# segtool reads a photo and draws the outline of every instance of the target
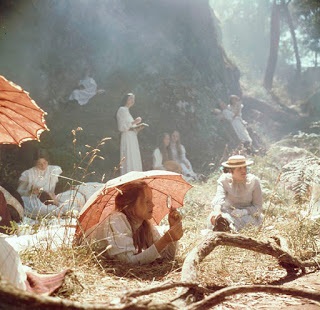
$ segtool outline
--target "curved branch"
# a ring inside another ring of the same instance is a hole
[[[237,294],[242,293],[254,293],[261,292],[275,294],[283,294],[292,296],[297,297],[306,298],[313,301],[320,302],[320,293],[315,291],[305,290],[275,286],[259,285],[253,285],[251,286],[244,286],[230,287],[222,289],[210,295],[205,299],[199,302],[193,304],[185,308],[188,310],[200,310],[209,309],[214,306],[224,301],[226,297]]]
[[[194,248],[187,256],[182,267],[181,278],[181,282],[197,282],[198,279],[197,274],[197,266],[203,259],[219,245],[233,246],[236,247],[246,249],[264,254],[270,255],[278,259],[281,266],[292,269],[301,269],[304,273],[306,267],[314,267],[318,268],[320,260],[316,258],[313,260],[302,261],[287,252],[273,242],[269,241],[265,242],[241,235],[237,235],[219,232],[210,232],[202,241],[199,245]]]

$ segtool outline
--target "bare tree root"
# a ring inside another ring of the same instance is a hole
[[[91,304],[75,302],[58,298],[44,296],[33,294],[19,290],[8,284],[2,281],[0,289],[0,309],[13,310],[20,309],[41,309],[81,310],[130,310],[176,310],[181,309],[194,310],[207,309],[224,301],[228,297],[236,294],[264,292],[274,294],[283,294],[305,298],[318,302],[320,301],[320,293],[312,291],[281,287],[277,286],[257,285],[230,287],[224,288],[214,292],[194,283],[185,283],[179,282],[167,283],[149,288],[128,291],[124,295],[117,303],[112,305],[108,304]],[[135,299],[138,297],[174,288],[181,287],[187,288],[194,293],[198,293],[202,296],[209,294],[205,299],[201,298],[201,301],[190,304],[191,300],[186,298],[182,300],[182,296],[167,302],[160,303],[153,303],[151,298],[143,301]]]
[[[277,245],[274,241],[270,240],[266,242],[256,240],[252,238],[237,234],[232,234],[220,232],[210,232],[202,241],[199,245],[194,248],[188,255],[185,260],[182,268],[181,277],[181,282],[190,282],[194,283],[198,282],[197,267],[201,261],[219,245],[231,246],[246,249],[264,254],[270,255],[278,259],[280,265],[287,269],[287,271],[295,270],[296,273],[299,269],[305,274],[305,267],[312,267],[319,268],[320,264],[320,258],[315,258],[312,260],[301,261],[301,260],[293,256]]]
[[[214,306],[222,302],[229,296],[241,293],[254,293],[261,292],[273,294],[281,294],[290,295],[294,297],[299,297],[304,298],[318,302],[320,302],[320,293],[318,292],[306,290],[291,288],[287,288],[278,286],[258,285],[252,285],[248,286],[244,286],[230,287],[222,289],[210,295],[203,300],[192,304],[185,308],[187,310],[202,310],[209,309]]]
[[[210,232],[199,245],[192,250],[186,258],[182,268],[180,283],[167,283],[154,287],[126,292],[120,300],[112,304],[89,304],[71,301],[63,299],[37,295],[22,291],[15,288],[2,280],[0,283],[0,309],[11,309],[16,310],[32,309],[91,310],[110,309],[108,310],[145,309],[159,310],[166,309],[171,310],[186,309],[190,310],[203,309],[207,309],[224,301],[226,297],[236,294],[243,293],[253,293],[262,292],[274,294],[283,294],[305,298],[318,302],[320,302],[320,293],[306,290],[287,288],[271,285],[256,285],[232,287],[217,287],[213,289],[204,288],[197,283],[197,266],[203,259],[219,245],[234,246],[273,256],[278,259],[280,265],[286,267],[295,268],[304,272],[306,267],[312,267],[319,268],[320,264],[320,260],[316,257],[312,260],[303,261],[294,257],[279,246],[281,239],[271,240],[264,242],[240,235],[217,232]],[[175,288],[176,287],[184,288],[185,292],[181,292],[169,301],[165,301],[161,304],[153,303],[151,298],[147,300],[137,300],[137,297]]]

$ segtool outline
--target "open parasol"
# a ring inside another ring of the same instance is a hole
[[[44,117],[46,114],[30,97],[28,93],[19,86],[8,80],[4,77],[0,75],[0,144],[16,144],[20,146],[22,142],[30,140],[39,140],[40,135],[43,131],[48,130]]]
[[[153,210],[153,219],[158,225],[165,215],[169,213],[169,207],[178,208],[182,206],[185,195],[192,185],[185,181],[181,175],[173,172],[160,170],[151,170],[142,172],[133,171],[114,179],[108,181],[103,188],[99,190],[90,197],[81,211],[79,217],[79,222],[77,226],[76,233],[77,237],[81,236],[81,232],[85,232],[95,225],[103,221],[115,208],[115,197],[119,192],[118,187],[123,184],[138,180],[145,181],[152,190],[154,207]]]

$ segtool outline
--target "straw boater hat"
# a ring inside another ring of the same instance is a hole
[[[240,155],[236,155],[229,157],[227,161],[223,162],[222,165],[224,167],[230,168],[243,167],[253,164],[253,161],[251,160],[246,159],[244,156]]]

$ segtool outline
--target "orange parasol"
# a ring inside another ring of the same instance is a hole
[[[81,211],[79,217],[79,221],[76,230],[76,236],[80,238],[81,232],[83,233],[95,225],[103,221],[115,208],[115,198],[119,191],[117,187],[126,183],[138,180],[145,181],[152,190],[154,206],[153,213],[153,219],[158,225],[165,215],[169,213],[169,207],[175,208],[182,207],[185,193],[193,186],[183,179],[181,175],[173,172],[160,170],[152,170],[143,172],[133,171],[108,181],[103,188],[99,190],[90,197]]]
[[[30,140],[39,140],[40,135],[43,131],[48,130],[44,117],[46,114],[30,97],[28,93],[19,86],[8,80],[4,77],[0,75],[0,144],[16,144],[20,146],[22,142]]]

